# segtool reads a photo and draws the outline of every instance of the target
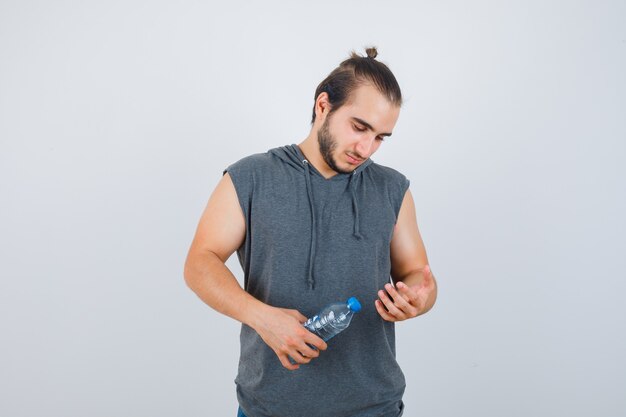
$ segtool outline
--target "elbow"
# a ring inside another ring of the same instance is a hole
[[[184,281],[187,286],[188,287],[193,290],[194,289],[197,275],[197,269],[194,265],[194,256],[190,253],[187,257],[186,262],[185,260],[183,271],[183,275]]]
[[[184,281],[189,288],[195,291],[209,271],[211,270],[215,255],[212,251],[195,251],[191,250],[188,255],[185,262],[183,272]]]

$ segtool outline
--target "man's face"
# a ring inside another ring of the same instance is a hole
[[[376,88],[369,85],[363,85],[355,90],[349,103],[344,105],[325,119],[317,134],[320,152],[327,165],[334,171],[340,173],[350,173],[375,153],[386,136],[391,134],[399,115],[400,108],[394,104],[390,103]]]

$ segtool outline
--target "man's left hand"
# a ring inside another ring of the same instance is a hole
[[[435,290],[435,283],[430,268],[427,264],[421,272],[422,276],[421,282],[414,285],[408,285],[401,281],[398,282],[395,287],[391,284],[386,284],[385,290],[379,290],[378,293],[379,298],[375,302],[376,309],[382,318],[391,322],[403,321],[420,315],[425,313],[429,298]]]

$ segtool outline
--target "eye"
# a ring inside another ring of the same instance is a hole
[[[383,136],[379,136],[375,139],[381,142],[384,142],[385,140],[385,138]]]
[[[362,132],[366,130],[366,129],[356,125],[353,125],[353,128],[357,131]]]

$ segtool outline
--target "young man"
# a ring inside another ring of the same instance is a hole
[[[265,153],[248,156],[229,166],[210,198],[198,226],[185,265],[186,284],[210,307],[241,322],[241,355],[236,383],[241,415],[252,417],[358,417],[373,416],[396,417],[402,415],[405,381],[395,357],[394,322],[419,316],[432,308],[438,293],[417,224],[413,200],[406,177],[393,169],[376,164],[370,158],[393,129],[399,115],[402,94],[394,76],[385,65],[376,60],[376,48],[368,48],[366,58],[353,54],[320,83],[315,94],[311,134],[299,144],[274,148]],[[346,331],[326,343],[302,326],[302,322],[328,304],[353,297],[358,297],[363,307]],[[224,262],[236,251],[245,275],[243,290]]]

